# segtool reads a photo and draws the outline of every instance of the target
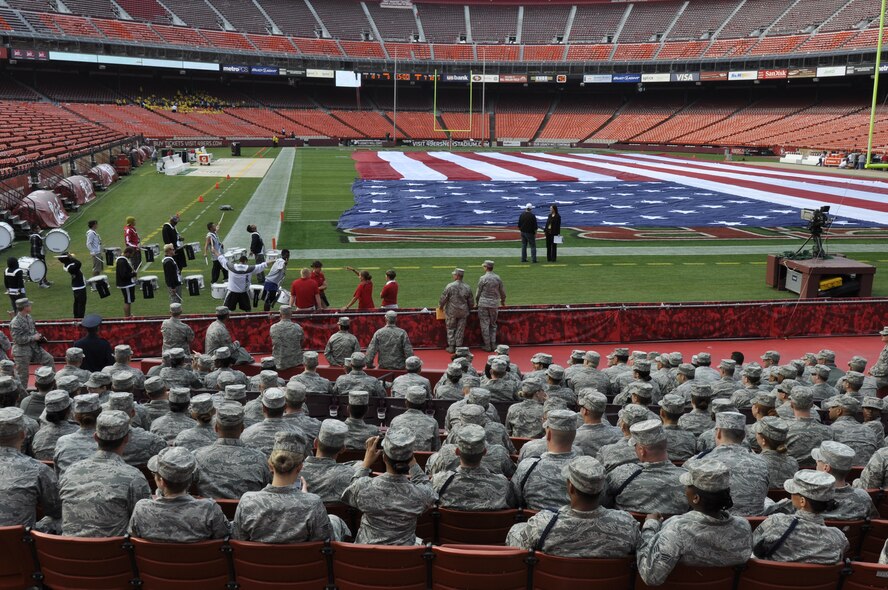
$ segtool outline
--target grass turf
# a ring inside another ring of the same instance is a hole
[[[632,248],[639,246],[701,246],[702,242],[641,241],[637,242],[591,241],[567,234],[564,246],[621,246],[628,256],[601,257],[561,256],[557,265],[519,263],[519,243],[487,244],[498,263],[496,270],[505,280],[509,305],[638,301],[712,301],[790,299],[796,295],[769,289],[764,282],[764,257],[760,255],[678,256],[664,257],[632,256]],[[71,248],[90,268],[84,244],[87,219],[98,219],[105,246],[121,245],[124,217],[134,215],[144,243],[160,243],[160,227],[174,212],[182,212],[180,231],[188,241],[204,242],[206,222],[219,220],[221,203],[235,207],[225,218],[222,236],[259,185],[260,179],[220,179],[220,189],[215,189],[216,178],[172,177],[157,175],[151,166],[144,166],[74,215],[65,227],[73,239]],[[311,262],[298,254],[307,249],[332,248],[348,249],[387,248],[396,251],[404,247],[397,244],[352,244],[335,227],[340,213],[354,204],[350,188],[356,176],[350,149],[297,149],[279,245],[293,250],[286,283],[297,277],[299,268]],[[448,256],[447,250],[455,244],[419,244],[415,247],[441,249],[441,257],[419,258],[404,257],[347,261],[325,260],[331,302],[335,308],[348,302],[358,281],[354,275],[343,268],[346,264],[370,270],[374,278],[374,298],[378,304],[386,268],[396,268],[400,287],[399,303],[403,307],[434,307],[454,265],[467,269],[466,281],[474,287],[480,274],[480,261]],[[49,278],[56,283],[50,290],[28,283],[28,295],[35,301],[34,314],[37,319],[70,318],[72,299],[67,276],[58,262],[49,257]],[[165,315],[168,303],[159,259],[139,275],[158,275],[160,290],[151,301],[138,296],[132,310],[138,316]],[[200,297],[184,297],[186,313],[210,312],[219,302],[209,297],[209,272],[201,255],[187,266],[184,274],[203,272],[207,286]],[[88,294],[87,312],[114,318],[122,314],[122,298],[113,285],[113,268],[107,270],[113,296],[102,300],[94,293]],[[841,249],[850,256],[875,264],[883,273],[888,262],[888,254],[854,254],[853,243],[873,243],[874,240],[841,241]],[[717,241],[720,246],[735,244],[773,245],[775,253],[795,248],[800,244],[793,240]],[[275,157],[277,150],[244,149],[243,156]],[[8,256],[28,256],[28,244],[22,241],[6,252]],[[877,279],[874,296],[888,296],[888,288]],[[218,155],[226,155],[226,150],[216,150]]]

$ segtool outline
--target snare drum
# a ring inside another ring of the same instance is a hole
[[[150,299],[154,298],[154,294],[157,289],[158,283],[157,276],[151,275],[147,275],[136,279],[142,291],[144,299]]]
[[[185,276],[183,279],[186,285],[189,296],[196,296],[200,295],[200,291],[204,288],[204,277],[201,275],[192,275],[190,276]]]
[[[284,289],[280,289],[278,295],[277,300],[279,304],[284,305],[290,305],[290,293]]]
[[[110,247],[108,248],[104,248],[106,265],[110,266],[114,265],[116,260],[121,254],[122,250],[118,247]]]
[[[277,249],[266,250],[265,258],[266,262],[270,265],[280,257],[281,250]]]
[[[30,257],[22,257],[18,259],[19,267],[23,269],[30,281],[38,283],[42,281],[46,278],[46,264],[41,260]]]
[[[145,262],[154,262],[155,257],[159,256],[160,252],[160,248],[158,244],[148,244],[141,247],[141,248],[145,253]]]
[[[232,262],[236,262],[240,260],[241,256],[245,256],[247,252],[246,248],[232,248],[225,252],[224,256],[228,261]]]
[[[227,292],[227,284],[223,283],[215,283],[211,285],[211,295],[213,299],[224,300]]]
[[[249,290],[252,301],[253,307],[258,307],[259,301],[261,296],[264,289],[263,285],[254,284],[249,286]]]
[[[67,252],[70,244],[70,236],[66,230],[59,228],[55,228],[48,231],[45,237],[44,242],[47,249],[56,253],[62,253]]]
[[[201,253],[201,246],[199,242],[191,242],[184,245],[186,256],[188,260],[195,260],[195,254]]]
[[[14,230],[12,226],[4,222],[0,222],[0,250],[5,249],[11,246],[14,240]]]
[[[110,287],[107,279],[107,275],[97,275],[86,280],[86,283],[90,285],[99,295],[100,298],[105,298],[110,296]]]

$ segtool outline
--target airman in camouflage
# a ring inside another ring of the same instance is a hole
[[[291,381],[298,382],[305,386],[307,393],[318,394],[330,394],[333,390],[333,383],[318,374],[316,371],[318,364],[318,353],[314,351],[305,351],[303,355],[304,369],[302,373],[291,377]]]
[[[600,354],[594,351],[586,351],[583,356],[583,365],[575,370],[565,374],[565,383],[576,393],[583,389],[594,389],[604,394],[609,391],[610,381],[606,374],[598,370],[598,366],[600,361]]]
[[[467,318],[473,306],[473,297],[471,288],[463,282],[464,270],[460,268],[455,268],[452,273],[453,281],[446,286],[440,298],[438,307],[444,311],[447,336],[447,351],[453,353],[456,348],[463,345]]]
[[[485,430],[489,444],[498,444],[503,446],[511,453],[517,452],[505,428],[502,424],[490,420],[482,406],[474,404],[469,404],[461,407],[459,421],[454,423],[445,442],[451,443],[455,442],[459,430],[463,425],[471,423],[482,426]]]
[[[383,398],[386,397],[385,389],[381,381],[376,378],[371,376],[364,371],[366,364],[366,358],[363,353],[357,352],[351,355],[352,370],[348,374],[339,376],[334,385],[334,394],[343,394],[353,390],[357,390],[366,391],[375,397]]]
[[[437,420],[432,416],[427,415],[424,411],[427,403],[428,397],[425,389],[419,385],[408,388],[405,401],[407,410],[391,420],[389,427],[406,429],[411,431],[415,437],[414,450],[419,451],[437,451],[440,447],[439,426]]]
[[[102,369],[103,373],[113,376],[115,373],[123,371],[131,373],[134,379],[134,387],[140,390],[144,389],[144,381],[145,377],[144,373],[140,370],[130,366],[130,362],[132,359],[132,349],[129,345],[121,344],[114,347],[114,357],[115,363]]]
[[[110,395],[108,409],[122,412],[131,418],[131,427],[129,433],[129,439],[122,453],[123,460],[130,465],[144,465],[153,456],[168,445],[166,441],[160,437],[132,424],[136,415],[132,393],[122,392],[115,392]]]
[[[577,397],[573,390],[564,386],[563,382],[564,378],[564,368],[556,364],[552,364],[545,370],[546,389],[547,399],[557,399],[561,400],[565,406],[575,407],[577,403]]]
[[[544,430],[542,426],[543,420],[543,405],[546,399],[546,395],[543,384],[539,380],[532,379],[523,381],[517,395],[525,401],[509,406],[506,417],[506,426],[508,433],[511,437],[528,438],[537,438],[543,436]]]
[[[78,425],[70,420],[72,399],[67,393],[61,390],[54,390],[47,394],[45,402],[46,413],[40,424],[40,428],[34,436],[32,443],[32,451],[34,458],[41,461],[52,461],[57,439],[64,435],[78,431]]]
[[[477,425],[469,424],[460,429],[457,444],[459,451],[459,466],[456,470],[440,472],[433,477],[431,485],[437,494],[439,505],[456,510],[471,511],[489,511],[517,507],[517,501],[510,483],[506,477],[500,474],[492,473],[481,464],[487,449],[484,429]]]
[[[788,453],[785,443],[789,428],[788,423],[779,417],[766,416],[751,427],[761,449],[760,457],[767,462],[769,474],[769,489],[782,487],[784,481],[792,477],[799,468],[797,460]]]
[[[338,323],[339,330],[329,338],[325,348],[324,355],[327,361],[330,366],[342,366],[345,358],[349,357],[355,353],[360,352],[361,348],[357,338],[350,331],[350,318],[344,316],[339,318]]]
[[[301,383],[292,381],[284,387],[286,405],[285,407],[284,420],[296,426],[306,436],[306,443],[309,448],[313,447],[315,439],[317,438],[321,425],[320,421],[308,415],[304,408],[304,404],[307,393],[306,389]]]
[[[65,536],[90,537],[111,537],[125,534],[130,517],[137,502],[150,496],[150,489],[144,475],[136,468],[126,464],[121,456],[127,443],[130,429],[130,416],[118,410],[109,410],[98,416],[95,435],[98,442],[98,450],[91,456],[69,466],[59,480],[60,498],[62,502],[62,531]]]
[[[39,461],[25,455],[20,450],[25,437],[24,415],[21,409],[12,407],[0,408],[0,496],[3,500],[0,504],[0,526],[35,526],[36,516],[36,505],[40,504],[46,516],[53,519],[60,519],[62,514],[56,476],[51,469]]]
[[[317,438],[318,444],[315,455],[306,457],[301,474],[306,483],[307,489],[321,497],[324,502],[339,502],[344,491],[350,485],[355,469],[355,463],[337,463],[336,457],[343,450],[348,432],[348,427],[342,422],[336,419],[327,419],[322,422]]]
[[[406,373],[397,377],[393,380],[391,389],[392,397],[405,397],[407,389],[412,386],[422,386],[430,396],[432,391],[431,385],[429,380],[420,374],[422,367],[422,360],[417,356],[410,356],[405,360]]]
[[[260,397],[264,416],[264,420],[246,429],[240,439],[248,446],[258,449],[269,456],[273,448],[276,434],[282,431],[290,431],[299,432],[305,439],[305,435],[296,424],[283,418],[286,402],[285,392],[278,388],[267,388]]]
[[[824,409],[828,409],[832,423],[829,427],[832,432],[833,440],[843,443],[854,449],[856,454],[854,465],[865,465],[876,451],[883,446],[883,441],[877,438],[876,434],[867,427],[857,421],[855,416],[860,412],[860,402],[849,395],[842,395],[831,400],[824,402]]]
[[[166,388],[171,389],[175,387],[200,388],[204,386],[205,381],[203,381],[194,373],[186,359],[186,353],[185,349],[176,347],[167,350],[170,360],[170,366],[161,369],[159,376]]]
[[[512,477],[517,468],[509,453],[501,444],[491,444],[488,440],[488,450],[481,462],[482,466],[492,473],[501,474],[508,478]],[[457,453],[458,448],[456,444],[444,443],[439,451],[430,456],[426,464],[426,473],[431,477],[445,471],[455,471],[459,465],[459,457]]]
[[[563,467],[578,455],[571,449],[576,433],[576,414],[567,410],[555,410],[549,413],[545,425],[548,451],[539,458],[526,459],[520,462],[511,482],[521,506],[537,510],[545,508],[556,510],[570,502],[562,473]]]
[[[674,394],[668,394],[659,401],[660,411],[660,418],[663,422],[663,428],[668,441],[668,456],[671,461],[683,461],[696,454],[696,447],[697,439],[694,434],[681,428],[677,423],[684,413],[685,401],[681,396]]]
[[[462,410],[465,405],[479,405],[484,409],[488,419],[495,422],[499,423],[499,414],[495,407],[490,402],[490,394],[486,389],[478,387],[470,387],[464,397],[458,401],[450,405],[445,416],[445,429],[452,430],[459,423]]]
[[[344,443],[346,448],[357,450],[365,448],[367,439],[379,435],[379,427],[366,423],[363,419],[368,409],[369,403],[369,393],[365,391],[354,390],[348,392],[348,405],[349,417],[344,422],[348,429],[348,432]]]
[[[713,390],[709,383],[700,383],[695,380],[694,386],[691,389],[691,395],[690,400],[692,407],[691,411],[681,416],[677,423],[680,428],[693,434],[696,438],[705,431],[714,427],[715,424],[709,408],[713,397]]]
[[[496,343],[498,308],[505,305],[506,295],[503,282],[497,274],[493,272],[494,264],[493,260],[485,260],[482,266],[485,272],[479,279],[476,290],[475,301],[478,311],[479,322],[483,341],[483,350],[490,352],[494,350]]]
[[[515,547],[534,550],[561,557],[616,559],[632,554],[640,542],[638,527],[633,517],[625,512],[600,506],[600,497],[605,485],[604,467],[592,457],[576,457],[562,468],[562,477],[567,480],[567,487],[570,504],[562,507],[556,511],[542,510],[524,523],[515,524],[507,534],[506,544]]]
[[[201,394],[192,398],[190,410],[192,418],[197,422],[194,426],[179,433],[175,438],[172,446],[182,447],[187,449],[193,453],[202,447],[212,445],[217,437],[213,426],[215,411],[212,398],[209,394]]]
[[[382,369],[404,370],[407,357],[413,356],[413,349],[406,331],[396,326],[397,312],[389,309],[385,314],[386,325],[375,332],[367,348],[366,361],[371,368],[378,354],[378,366]]]
[[[270,327],[270,337],[272,344],[272,353],[277,371],[281,371],[299,366],[303,363],[303,352],[302,345],[304,337],[304,332],[301,326],[292,320],[292,308],[288,305],[281,305],[280,310],[280,320]]]
[[[610,472],[621,465],[630,463],[634,464],[638,463],[638,458],[633,445],[629,441],[631,437],[630,427],[637,423],[657,417],[645,407],[634,404],[630,404],[619,411],[618,427],[622,433],[623,437],[615,442],[604,446],[600,448],[596,458],[604,467],[606,472]]]
[[[181,348],[186,351],[190,351],[192,342],[194,338],[194,333],[192,329],[180,319],[182,311],[182,303],[173,303],[169,306],[171,317],[163,321],[161,326],[162,342],[162,350],[165,351],[174,348]]]
[[[498,357],[494,357],[489,361],[491,378],[486,378],[481,380],[482,386],[490,392],[492,401],[503,402],[512,402],[518,399],[516,394],[521,383],[517,379],[510,377],[508,372],[509,368],[508,360]]]
[[[215,430],[218,437],[212,445],[200,448],[194,454],[199,476],[196,484],[199,495],[210,498],[238,499],[246,492],[260,490],[271,481],[271,474],[267,464],[267,457],[263,452],[245,445],[240,439],[244,424],[243,406],[237,402],[227,401],[221,404],[217,410]]]
[[[99,401],[98,394],[85,394],[74,397],[73,404],[74,417],[80,427],[77,431],[60,437],[57,441],[53,457],[54,467],[57,474],[61,475],[71,464],[91,456],[97,449],[95,438],[96,419],[102,410]]]
[[[168,445],[172,445],[179,433],[196,425],[196,421],[189,416],[188,411],[191,399],[190,389],[182,388],[174,388],[169,391],[168,396],[170,407],[170,413],[153,420],[150,431],[164,439]]]
[[[35,382],[36,390],[27,395],[19,404],[26,416],[35,420],[40,417],[44,409],[44,401],[46,393],[56,388],[55,373],[52,367],[43,366],[38,368],[35,372]]]
[[[871,429],[876,434],[877,440],[882,441],[885,437],[885,431],[882,422],[882,416],[884,409],[884,401],[876,397],[868,396],[863,398],[862,407],[863,418],[864,420],[863,425]]]
[[[56,374],[57,380],[65,376],[72,375],[76,377],[82,385],[90,378],[90,372],[80,368],[84,358],[84,352],[81,348],[75,347],[71,347],[66,350],[65,356],[66,364]]]
[[[849,485],[846,480],[855,461],[855,451],[847,445],[833,441],[824,441],[819,448],[813,450],[812,455],[816,462],[816,470],[828,473],[835,478],[834,493],[837,506],[820,513],[825,520],[843,520],[847,521],[879,518],[879,513],[870,496],[866,491]]]
[[[170,413],[168,397],[168,392],[160,377],[148,377],[145,382],[145,391],[149,399],[148,403],[141,405],[145,409],[149,430],[155,419]]]
[[[213,352],[215,369],[206,375],[203,380],[205,385],[208,389],[219,389],[217,381],[220,376],[224,373],[231,373],[235,378],[234,383],[241,384],[249,386],[249,378],[242,372],[232,368],[234,362],[233,351],[227,347],[220,347]]]
[[[15,301],[17,313],[9,323],[9,328],[13,345],[12,350],[15,366],[15,372],[23,388],[27,388],[28,383],[29,367],[31,363],[39,364],[50,367],[54,367],[54,358],[42,348],[41,343],[46,339],[37,332],[35,321],[31,315],[31,301],[26,298],[20,298]]]
[[[463,374],[462,370],[458,364],[452,363],[446,369],[441,381],[435,386],[434,391],[435,398],[447,400],[461,400],[463,397],[463,389],[460,383]]]
[[[711,414],[713,417],[713,427],[705,431],[698,436],[697,443],[697,451],[701,452],[713,449],[716,446],[715,435],[716,430],[714,417],[719,413],[724,412],[737,412],[737,409],[728,398],[717,398],[712,400],[711,405]],[[747,446],[745,436],[742,445]]]
[[[616,443],[623,438],[621,430],[611,425],[604,417],[607,404],[607,397],[597,390],[589,388],[579,389],[579,414],[582,419],[583,423],[577,430],[574,446],[580,450],[583,455],[595,457],[603,447]]]

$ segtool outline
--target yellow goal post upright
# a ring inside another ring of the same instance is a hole
[[[437,68],[434,72],[433,87],[433,130],[437,132],[443,132],[447,133],[458,132],[471,133],[473,122],[473,78],[471,70],[468,76],[469,92],[468,101],[469,129],[459,129],[443,128],[438,126],[437,92],[439,75]]]
[[[886,7],[887,0],[882,0],[879,21],[879,28],[877,45],[871,108],[867,147],[866,161],[865,168],[870,169],[884,169],[888,168],[888,163],[883,162],[878,164],[872,164],[872,156],[873,138],[878,100],[878,90],[880,74],[882,48],[884,31]]]

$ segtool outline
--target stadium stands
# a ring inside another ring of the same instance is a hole
[[[416,5],[417,13],[421,21],[425,35],[427,41],[435,43],[456,43],[460,41],[460,36],[468,36],[463,5],[439,5],[423,3]]]
[[[554,5],[540,6],[526,5],[524,9],[523,24],[520,41],[525,44],[546,44],[555,42],[557,37],[563,37],[566,29],[567,21],[570,11],[570,6],[562,6]]]
[[[350,0],[322,0],[311,3],[332,38],[354,40],[361,40],[372,34],[372,29],[361,7],[361,3]]]
[[[739,99],[732,100],[716,99],[711,101],[703,100],[688,106],[660,124],[647,130],[632,138],[633,141],[649,143],[672,143],[677,138],[708,126],[732,116],[734,112],[746,105],[746,101]]]
[[[320,27],[312,13],[302,0],[262,0],[261,5],[270,18],[281,30],[285,34],[300,37],[312,37],[319,36]]]
[[[385,43],[385,47],[388,54],[391,59],[408,60],[425,60],[431,58],[431,48],[428,44],[412,43]]]
[[[517,38],[518,6],[505,6],[495,7],[483,5],[469,6],[472,37],[474,43],[506,43],[510,38]]]
[[[589,5],[577,6],[577,8],[569,38],[570,43],[608,43],[612,42],[620,22],[628,6],[621,4],[593,4]]]
[[[705,3],[691,2],[676,20],[668,35],[668,40],[697,40],[711,37],[727,19],[739,4],[739,0],[714,0]]]
[[[790,8],[787,12],[777,19],[769,29],[768,35],[804,33],[810,32],[820,24],[825,22],[849,2],[845,0],[801,0]]]
[[[624,23],[617,39],[618,43],[639,43],[657,41],[663,36],[677,15],[677,11],[681,4],[673,2],[655,2],[651,3],[640,3],[632,4],[629,16]]]
[[[383,48],[381,44],[377,42],[368,42],[341,40],[339,43],[346,55],[354,57],[377,58],[384,58],[385,56]]]
[[[783,14],[796,0],[747,0],[727,23],[719,34],[719,38],[723,39],[748,37],[760,34],[766,30],[772,22]]]
[[[878,17],[880,6],[879,0],[852,0],[847,4],[841,8],[828,20],[823,25],[820,30],[822,32],[831,32],[867,26]]]
[[[244,2],[240,0],[212,0],[212,4],[225,18],[233,27],[239,31],[264,34],[272,30],[269,22],[259,10],[257,6],[250,2]]]
[[[516,99],[501,98],[496,104],[495,125],[496,137],[501,140],[512,140],[529,141],[535,136],[541,125],[551,103],[551,99],[547,96],[537,96],[529,95]]]
[[[166,23],[170,22],[169,16],[166,10],[155,0],[116,0],[117,4],[127,12],[132,18],[149,22]]]
[[[386,116],[393,121],[396,117],[397,122],[397,126],[403,136],[404,134],[413,139],[434,139],[443,140],[447,139],[447,134],[439,130],[435,130],[436,127],[433,115],[429,112],[421,112],[399,111],[395,117],[394,111],[387,111]],[[440,129],[440,124],[436,126]]]
[[[222,20],[219,14],[213,10],[209,4],[203,0],[178,0],[172,8],[173,12],[190,26],[204,29],[217,30],[222,28]]]
[[[434,59],[445,61],[473,61],[475,58],[474,45],[452,44],[448,45],[440,44],[434,44],[432,48]]]
[[[382,38],[387,41],[412,41],[414,35],[418,35],[419,31],[412,10],[381,8],[379,4],[374,2],[366,2],[366,6]]]
[[[566,96],[562,98],[540,134],[538,139],[546,141],[569,142],[581,140],[587,137],[607,122],[623,102],[619,97],[603,95],[590,95],[588,96]]]
[[[634,98],[621,108],[606,125],[592,134],[589,140],[626,141],[666,120],[684,106],[681,98],[666,94],[646,93]]]

